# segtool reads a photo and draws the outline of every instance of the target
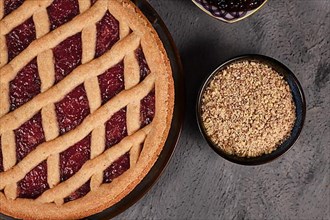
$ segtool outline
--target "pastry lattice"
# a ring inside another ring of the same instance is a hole
[[[155,122],[140,129],[140,101],[156,86],[157,103],[166,103],[165,97],[157,97],[157,80],[165,69],[161,65],[158,48],[148,47],[149,43],[155,41],[147,28],[141,28],[141,23],[129,14],[131,12],[123,10],[123,6],[129,3],[115,0],[99,0],[92,6],[90,1],[79,0],[79,7],[80,13],[74,19],[51,31],[46,8],[51,4],[53,0],[27,0],[17,9],[0,21],[0,68],[0,88],[1,92],[0,107],[0,127],[2,154],[6,155],[3,159],[4,172],[0,173],[0,190],[4,190],[4,194],[0,193],[0,201],[2,202],[6,199],[17,200],[17,182],[42,161],[47,160],[47,180],[50,188],[35,200],[39,203],[55,203],[59,205],[63,204],[64,199],[89,180],[92,192],[102,187],[103,170],[126,152],[130,152],[130,169],[134,168],[140,156],[141,144],[146,141],[146,136],[152,131],[152,127]],[[85,87],[91,114],[87,116],[81,124],[73,130],[60,136],[56,116],[54,103],[60,101],[66,94],[82,83]],[[31,100],[10,113],[9,84],[15,77],[18,71],[30,62],[36,56],[41,84],[41,92]],[[66,77],[54,86],[55,78],[52,48],[64,40],[81,31],[82,41],[82,64],[75,69]],[[15,139],[14,130],[36,114],[40,109],[46,142],[41,144],[16,165]],[[91,158],[82,167],[79,171],[66,181],[60,183],[59,154],[89,134],[91,132]],[[120,22],[120,40],[108,51],[98,58],[94,60],[96,36],[96,23],[103,17],[107,10]],[[5,37],[12,29],[32,16],[35,24],[37,39],[31,43],[28,47],[12,60],[9,63]],[[102,106],[101,97],[97,77],[122,60],[124,64],[125,89]],[[110,149],[104,150],[105,128],[104,123],[115,113],[126,106],[127,109],[127,128],[128,136]],[[151,72],[143,81],[139,83],[139,67],[134,52],[141,45],[144,52]],[[3,7],[3,1],[0,1],[0,18],[4,16]],[[128,171],[126,176],[122,174],[122,180],[131,174]],[[160,132],[166,133],[164,125]],[[129,183],[121,187],[129,187]],[[161,135],[155,133],[155,138]],[[141,171],[146,168],[141,166]],[[154,139],[150,138],[150,143]]]

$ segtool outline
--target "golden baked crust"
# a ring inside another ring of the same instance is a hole
[[[163,45],[154,29],[137,7],[128,0],[99,0],[92,7],[83,0],[79,1],[80,14],[71,21],[50,32],[45,12],[47,6],[51,4],[52,0],[26,0],[24,4],[12,13],[0,20],[0,45],[1,51],[0,68],[0,131],[5,172],[0,173],[0,191],[0,212],[17,218],[32,219],[72,219],[81,218],[101,211],[115,204],[133,190],[136,186],[147,174],[157,159],[164,145],[171,124],[174,101],[174,89],[171,68]],[[75,87],[83,82],[88,96],[91,112],[78,127],[59,137],[54,108],[54,103],[60,100]],[[50,50],[68,37],[82,31],[83,52],[82,65],[78,67],[59,83],[53,86],[54,77],[42,73],[52,65]],[[41,93],[19,108],[9,113],[9,83],[15,76],[20,69],[37,55],[39,72],[42,83]],[[16,129],[41,109],[46,141],[40,145],[17,164],[15,152],[15,138],[12,131]],[[86,136],[92,131],[91,159],[85,163],[79,171],[66,181],[59,183],[58,154]],[[91,43],[96,37],[95,23],[101,19],[107,10],[120,22],[120,40],[110,50],[95,60],[89,51],[95,50],[95,45]],[[26,174],[43,160],[47,160],[49,189],[35,200],[30,199],[16,198],[16,183],[23,178]],[[7,63],[6,47],[4,37],[10,30],[31,16],[35,19],[37,39],[15,58]],[[125,89],[101,107],[100,98],[96,77],[123,59],[125,64]],[[98,147],[104,138],[104,131],[104,123],[116,112],[126,106],[129,118],[127,122],[128,134],[120,143],[104,151]],[[138,112],[136,107],[140,101],[155,87],[156,112],[152,123],[139,130]],[[131,155],[131,168],[108,184],[102,184],[103,170],[122,155],[129,151]],[[134,50],[141,45],[151,72],[140,84],[136,74],[138,69],[134,55]],[[63,199],[82,185],[91,178],[91,191],[82,198],[63,204]],[[140,153],[139,147],[141,143],[145,143]]]

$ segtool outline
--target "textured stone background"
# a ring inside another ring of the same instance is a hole
[[[203,13],[188,0],[150,0],[151,5],[157,10],[170,30],[180,52],[185,70],[187,98],[185,126],[179,143],[173,157],[164,173],[157,183],[144,198],[118,217],[117,219],[278,219],[295,219],[299,220],[330,219],[330,157],[330,42],[330,0],[270,0],[263,9],[251,17],[236,24],[229,25],[215,20]],[[202,79],[222,62],[232,57],[247,53],[255,53],[267,55],[279,60],[289,67],[296,74],[302,85],[307,99],[307,113],[305,125],[300,137],[291,150],[281,158],[268,164],[254,167],[245,167],[228,162],[218,156],[208,146],[199,133],[194,115],[194,107],[198,89]]]

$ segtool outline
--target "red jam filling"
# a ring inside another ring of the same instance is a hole
[[[20,6],[24,3],[24,0],[4,0],[4,16],[8,15],[9,14]]]
[[[106,149],[107,149],[116,144],[120,142],[123,138],[127,136],[126,117],[126,108],[124,108],[114,114],[106,123]]]
[[[79,125],[83,120],[86,116],[90,114],[89,105],[85,89],[83,85],[81,85],[77,87],[72,91],[63,99],[57,103],[55,105],[56,113],[61,135],[73,129]]]
[[[71,72],[78,66],[81,64],[82,54],[82,50],[81,33],[77,33],[63,41],[53,49],[53,51],[55,62],[55,81],[56,83],[63,79],[66,76]]]
[[[70,195],[68,197],[64,198],[64,201],[65,203],[68,202],[78,199],[86,195],[90,190],[90,180],[89,180],[74,192]]]
[[[138,62],[140,69],[140,81],[144,80],[146,76],[150,73],[150,70],[146,60],[145,56],[141,47],[140,46],[137,50],[136,48],[135,54],[136,58],[138,61]]]
[[[34,199],[38,197],[45,191],[50,188],[49,187],[47,180],[47,165],[46,160],[45,160],[38,165],[27,174],[22,180],[18,182],[18,197],[21,198],[27,198]]]
[[[155,111],[155,93],[154,88],[148,95],[141,100],[140,105],[141,105],[140,110],[140,119],[141,127],[143,127],[151,123],[154,117]],[[151,72],[142,49],[141,46],[135,51],[135,55],[138,61],[140,69],[140,81],[144,80],[149,73]]]
[[[141,100],[140,115],[141,128],[151,123],[154,117],[155,111],[155,92],[153,89],[148,95]]]
[[[90,151],[91,135],[88,135],[83,139],[60,154],[60,171],[61,182],[67,180],[77,172],[78,172],[84,163],[90,159]]]
[[[54,0],[52,4],[47,8],[49,19],[51,24],[50,29],[53,30],[62,25],[70,21],[76,16],[79,14],[79,7],[78,0]]]
[[[41,83],[38,72],[37,61],[35,57],[29,64],[28,64],[19,71],[16,76],[10,83],[10,110],[12,111],[16,109],[22,105],[30,100],[38,94],[40,93],[41,87]]]
[[[96,58],[100,56],[110,49],[119,39],[119,22],[107,11],[103,18],[96,24],[97,30],[96,47],[95,56]]]
[[[14,131],[15,132],[16,146],[16,155],[18,162],[22,160],[25,156],[35,149],[38,145],[45,141],[44,133],[43,131],[41,119],[41,112],[37,113],[37,114]],[[23,198],[36,198],[49,188],[47,180],[47,165],[45,160],[28,173],[26,175],[23,179],[18,182],[18,197]]]
[[[127,153],[125,154],[119,158],[111,165],[104,171],[104,175],[103,182],[105,183],[109,183],[113,181],[113,179],[114,179],[122,174],[130,168],[130,160],[129,153]]]
[[[26,155],[36,148],[36,146],[40,144],[45,141],[44,133],[42,125],[41,117],[41,113],[39,112],[29,120],[23,124],[17,129],[13,132],[15,132],[16,142],[16,154],[18,162],[22,160]]]
[[[8,50],[8,61],[10,61],[23,51],[24,49],[28,47],[31,42],[36,39],[35,25],[34,24],[32,17],[30,18],[20,25],[16,27],[6,35],[6,42]]]
[[[104,73],[98,77],[99,84],[101,93],[102,104],[106,103],[109,100],[117,94],[124,89],[124,66],[123,62],[120,62],[120,63],[109,69]]]

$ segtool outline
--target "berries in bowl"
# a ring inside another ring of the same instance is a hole
[[[194,4],[206,13],[211,16],[219,20],[223,21],[227,23],[233,23],[241,20],[251,15],[259,10],[268,0],[192,0]]]
[[[289,69],[279,62],[269,57],[258,55],[245,55],[247,56],[238,57],[226,62],[218,67],[207,79],[203,85],[198,97],[197,108],[197,119],[200,130],[202,134],[208,143],[219,155],[228,160],[239,164],[248,165],[256,165],[269,162],[283,154],[292,146],[298,137],[303,126],[306,109],[305,101],[302,89],[297,79]]]

